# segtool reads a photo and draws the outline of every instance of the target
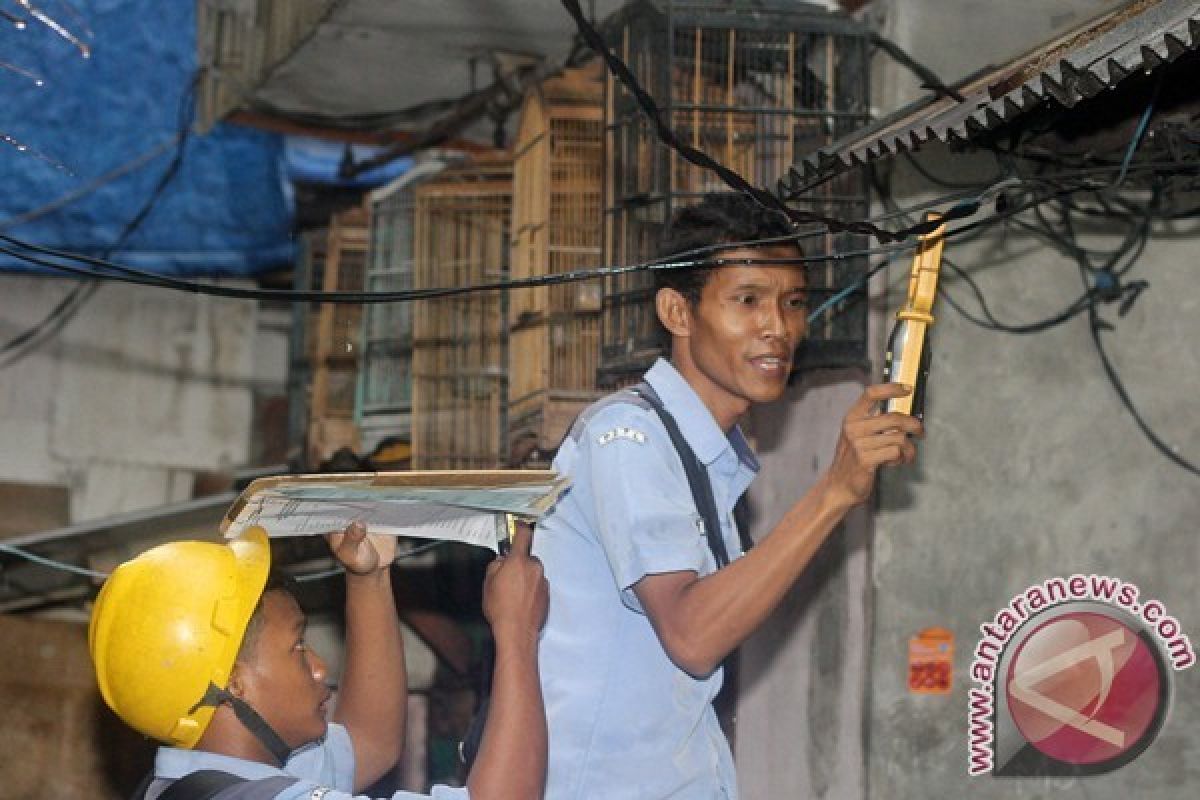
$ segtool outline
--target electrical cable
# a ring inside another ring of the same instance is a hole
[[[593,279],[642,270],[713,266],[713,261],[681,260],[676,256],[620,267],[601,267],[513,281],[501,281],[470,286],[389,292],[330,292],[228,287],[199,283],[126,267],[109,261],[27,243],[13,237],[0,234],[0,239],[18,247],[111,271],[106,272],[47,261],[5,247],[0,251],[40,266],[86,278],[101,278],[226,297],[307,302],[359,303],[398,302],[449,296],[479,291],[505,290]],[[1091,184],[1071,185],[1039,179],[1006,178],[976,195],[953,194],[950,198],[958,203],[978,206],[991,197],[1019,188],[1028,192],[1031,199],[1016,205],[1009,203],[1003,212],[948,230],[945,235],[952,240],[983,228],[1051,200],[1097,188]],[[845,260],[871,255],[886,255],[908,250],[916,245],[902,244],[890,246],[784,259],[788,263],[814,263]],[[684,256],[709,254],[732,248],[798,241],[821,233],[813,231],[742,242],[717,244],[680,254]],[[1042,196],[1029,190],[1030,183],[1044,184],[1049,193]],[[919,207],[933,207],[939,203],[932,201]],[[902,212],[893,211],[884,216],[895,217]]]
[[[1092,340],[1106,375],[1122,404],[1134,420],[1138,428],[1158,451],[1172,462],[1192,474],[1200,476],[1200,468],[1181,456],[1165,443],[1161,438],[1147,423],[1133,401],[1123,382],[1112,363],[1103,345],[1100,331],[1107,325],[1099,317],[1096,302],[1088,306],[1090,331]]]
[[[398,302],[445,297],[484,291],[505,290],[551,285],[648,270],[720,266],[722,259],[676,260],[675,256],[619,267],[602,267],[516,280],[507,280],[475,285],[384,292],[346,291],[333,292],[283,289],[254,289],[199,283],[124,266],[111,261],[32,244],[1,233],[0,241],[78,264],[86,264],[107,272],[46,260],[0,245],[0,252],[36,265],[82,277],[118,280],[136,284],[232,298],[281,300],[292,302],[369,303]],[[757,263],[805,264],[842,261],[863,256],[889,254],[910,250],[916,245],[911,243],[826,254],[779,259],[758,259]],[[1037,197],[1023,204],[1011,207],[988,218],[948,230],[944,236],[951,238],[985,226],[1058,196],[1088,189],[1089,187],[1059,187],[1045,197]],[[745,242],[723,243],[689,251],[701,255],[733,248],[794,241],[797,235],[786,235]],[[1012,178],[994,186],[967,202],[978,207],[985,199],[1017,184]],[[832,289],[812,289],[809,293],[845,291]]]
[[[1148,243],[1153,220],[1162,216],[1162,186],[1156,181],[1151,188],[1151,198],[1139,208],[1112,193],[1128,173],[1129,157],[1145,127],[1140,124],[1118,173],[1118,184],[1091,189],[1100,209],[1085,209],[1070,202],[1072,195],[1061,195],[1047,201],[1057,204],[1062,224],[1055,226],[1046,216],[1041,202],[1032,208],[1039,225],[1032,225],[1012,216],[1012,223],[1048,241],[1075,261],[1084,285],[1084,293],[1060,312],[1042,321],[1017,325],[1002,323],[993,315],[979,286],[966,271],[944,257],[942,261],[968,284],[985,318],[976,317],[955,300],[943,282],[938,291],[951,307],[971,323],[989,330],[1011,334],[1033,334],[1048,330],[1086,312],[1091,338],[1105,374],[1121,402],[1147,440],[1170,461],[1190,473],[1200,475],[1200,469],[1167,445],[1146,421],[1134,402],[1103,345],[1102,332],[1113,328],[1099,316],[1099,304],[1118,302],[1118,316],[1123,316],[1149,284],[1145,281],[1122,282],[1121,278],[1136,264]],[[1134,218],[1119,245],[1110,251],[1090,250],[1079,246],[1071,212],[1111,218]],[[876,185],[886,204],[891,200],[884,186]],[[1104,258],[1100,267],[1092,262],[1091,254]],[[1114,209],[1110,203],[1122,206],[1121,212]]]
[[[293,302],[368,303],[399,302],[447,297],[484,291],[508,290],[553,285],[644,271],[721,266],[729,262],[719,258],[679,260],[662,259],[623,266],[591,268],[528,278],[459,286],[377,292],[365,291],[336,291],[248,288],[201,283],[129,267],[107,260],[25,242],[1,233],[0,241],[77,264],[86,264],[106,272],[40,258],[10,247],[0,246],[0,252],[36,265],[82,277],[96,277],[142,285],[231,298],[278,300]],[[803,265],[911,250],[914,245],[902,244],[893,246],[810,256],[754,259],[755,263]],[[760,239],[748,243],[725,243],[704,249],[712,251],[759,245]],[[789,241],[793,237],[772,237],[761,242]]]
[[[100,572],[76,566],[44,557],[15,546],[0,543],[0,552],[7,553],[21,558],[36,564],[61,571],[67,572],[89,578],[104,579],[108,577],[108,573]]]
[[[115,180],[144,166],[177,144],[179,138],[178,134],[101,175],[84,185],[76,188],[37,208],[0,221],[0,231],[11,229],[44,216],[85,196],[92,193]]]
[[[0,552],[6,553],[45,567],[89,578],[103,580],[108,577],[109,573],[89,569],[45,557],[16,546],[0,543]],[[447,540],[437,540],[396,552],[395,561],[414,557],[446,544]],[[302,582],[320,580],[343,573],[344,569],[340,566],[333,569],[296,575],[295,580]]]
[[[435,540],[422,545],[415,546],[406,550],[397,552],[394,560],[398,561],[417,556],[448,543],[448,540]],[[344,568],[339,566],[329,569],[316,572],[294,575],[296,582],[305,582],[321,580],[344,573]]]

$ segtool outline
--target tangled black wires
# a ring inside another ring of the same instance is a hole
[[[1127,279],[1145,250],[1156,220],[1181,219],[1181,213],[1171,211],[1165,201],[1167,170],[1154,163],[1132,168],[1149,180],[1148,199],[1138,203],[1129,192],[1118,193],[1119,182],[1130,174],[1129,160],[1105,168],[1061,171],[1028,177],[1027,184],[1059,185],[1064,191],[1046,194],[1041,202],[1020,205],[1020,211],[1032,211],[1032,222],[1012,212],[1006,215],[1007,223],[1041,240],[1075,263],[1082,283],[1081,293],[1059,311],[1043,319],[1021,323],[1003,322],[993,313],[980,286],[969,272],[945,256],[942,263],[969,287],[979,311],[972,312],[941,283],[937,292],[953,310],[975,326],[1004,334],[1027,335],[1045,332],[1080,316],[1086,316],[1091,339],[1109,383],[1143,435],[1164,456],[1189,473],[1200,475],[1200,468],[1177,453],[1152,428],[1137,407],[1104,346],[1103,335],[1116,329],[1100,315],[1102,306],[1116,304],[1118,319],[1126,316],[1150,285],[1148,281]],[[1084,223],[1103,225],[1106,230],[1123,232],[1119,244],[1108,250],[1091,250],[1080,243],[1079,230]],[[914,160],[910,162],[920,176],[945,188],[964,189],[966,184],[939,180]],[[874,175],[875,187],[884,204],[898,213],[889,188]],[[1000,173],[1012,174],[1014,163],[1007,159]],[[1113,183],[1094,180],[1107,174],[1117,176]],[[1173,168],[1194,171],[1197,165],[1176,164]],[[1011,197],[1004,200],[1011,212]],[[1065,191],[1074,182],[1075,191]],[[1194,217],[1200,210],[1189,210]]]

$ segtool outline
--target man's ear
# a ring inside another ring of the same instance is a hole
[[[658,290],[655,296],[655,306],[659,320],[672,337],[689,337],[692,318],[690,303],[685,296],[675,289],[665,287]]]
[[[230,677],[227,683],[226,689],[234,696],[240,698],[244,698],[245,688],[241,673],[242,668],[240,663],[235,663],[230,673]]]

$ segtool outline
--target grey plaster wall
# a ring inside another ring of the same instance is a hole
[[[867,793],[869,798],[1176,798],[1192,796],[1200,784],[1200,668],[1174,673],[1172,708],[1158,740],[1134,762],[1105,776],[1032,780],[967,777],[967,696],[970,661],[983,624],[1026,586],[1054,576],[1096,572],[1125,579],[1164,603],[1194,642],[1200,641],[1200,601],[1194,589],[1200,565],[1200,479],[1172,464],[1146,441],[1104,375],[1084,316],[1037,336],[1015,336],[985,331],[966,322],[943,302],[938,309],[927,436],[916,467],[883,476],[872,549],[872,622],[867,715]],[[1144,417],[1181,456],[1200,462],[1200,361],[1194,344],[1200,335],[1200,296],[1195,265],[1200,226],[1160,224],[1130,277],[1148,280],[1151,286],[1124,319],[1108,308],[1102,314],[1117,328],[1103,337],[1109,354]],[[882,29],[949,80],[1014,54],[1117,3],[1061,2],[954,3],[954,15],[941,0],[895,0],[871,6]],[[946,256],[975,276],[997,316],[1015,324],[1041,319],[1064,308],[1082,289],[1076,265],[1041,241],[1012,228],[947,248]],[[954,688],[950,696],[911,695],[906,686],[907,640],[931,624],[949,628],[956,636]],[[931,171],[953,179],[978,178],[992,171],[991,159],[958,155],[938,146],[924,148],[920,161]],[[888,68],[879,82],[879,104],[885,111],[913,98],[913,79]],[[925,186],[897,160],[888,165],[901,204],[919,200]],[[886,312],[894,311],[907,280],[908,263],[900,260],[889,270]],[[1085,232],[1086,243],[1106,249],[1114,244],[1113,231],[1093,230]],[[971,305],[964,283],[944,274],[946,290]]]
[[[970,325],[943,302],[938,309],[926,440],[916,467],[883,477],[873,550],[874,618],[869,694],[868,795],[873,798],[959,797],[1008,798],[1177,798],[1191,795],[1200,784],[1200,668],[1175,673],[1173,707],[1158,740],[1134,762],[1108,775],[1074,779],[1005,779],[967,776],[967,673],[980,628],[1025,587],[1055,576],[1097,573],[1135,583],[1144,597],[1157,597],[1200,643],[1200,599],[1195,591],[1200,562],[1200,478],[1174,465],[1146,441],[1105,377],[1084,315],[1046,333],[1017,337]],[[1116,327],[1103,338],[1111,359],[1145,418],[1180,455],[1200,463],[1200,363],[1194,343],[1200,340],[1200,298],[1195,261],[1200,244],[1200,225],[1157,225],[1149,245],[1128,278],[1148,280],[1151,286],[1123,319],[1108,307],[1101,314]],[[1041,241],[1012,228],[948,247],[945,256],[974,275],[998,318],[1017,324],[1048,317],[1080,295],[1082,285],[1075,263]],[[910,695],[905,682],[908,638],[931,624],[951,629],[956,637],[954,692],[948,696]],[[986,164],[932,147],[922,155],[923,164],[942,175],[985,172]],[[895,179],[902,204],[915,200],[912,176],[900,169]],[[889,309],[901,298],[908,264],[895,265]],[[1114,231],[1089,231],[1085,243],[1104,249],[1116,244]],[[954,297],[972,304],[963,282],[944,274],[944,286]]]
[[[68,487],[72,522],[191,498],[195,472],[233,469],[249,463],[254,392],[282,388],[286,371],[285,330],[259,330],[260,314],[252,303],[112,284],[101,287],[58,337],[0,373],[0,481]],[[75,284],[65,280],[11,275],[0,277],[0,341],[10,340],[42,319]]]
[[[866,792],[863,725],[865,702],[869,600],[869,551],[871,516],[866,508],[854,511],[818,552],[811,565],[770,618],[742,647],[735,751],[741,795],[747,800],[792,797],[832,800],[860,800]],[[752,409],[745,423],[754,436],[763,470],[748,493],[750,531],[760,540],[828,467],[834,451],[841,419],[862,391],[864,377],[859,370],[824,371],[806,376],[777,403]]]

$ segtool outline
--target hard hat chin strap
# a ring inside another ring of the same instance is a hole
[[[203,698],[188,713],[194,713],[199,707],[208,706],[217,707],[224,703],[228,703],[239,721],[267,750],[276,760],[281,767],[286,763],[293,750],[284,741],[250,705],[227,690],[210,683]]]

